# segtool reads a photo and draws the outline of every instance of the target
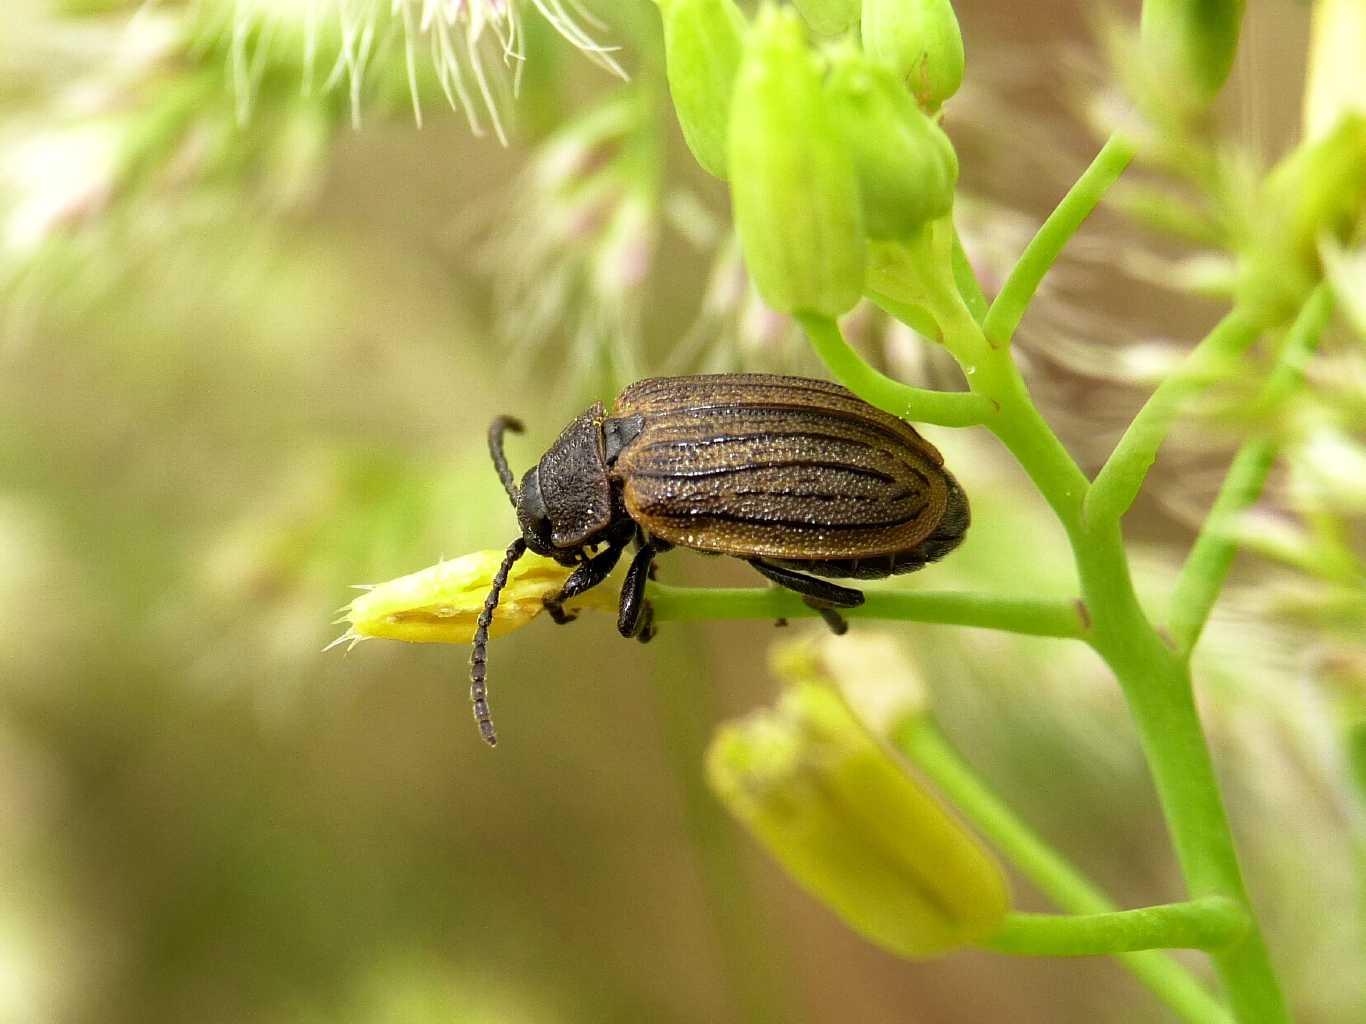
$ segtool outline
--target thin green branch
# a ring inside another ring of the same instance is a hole
[[[906,719],[893,735],[893,742],[1020,871],[1058,907],[1074,914],[1090,915],[1109,914],[1117,909],[1100,889],[1014,815],[1012,811],[966,763],[926,715]],[[1121,952],[1117,958],[1145,985],[1186,1021],[1208,1024],[1229,1024],[1230,1016],[1201,984],[1168,955],[1154,951]]]
[[[979,324],[983,323],[989,310],[989,304],[963,246],[955,226],[953,237],[952,265],[955,282],[966,306],[973,317]]]
[[[1195,646],[1223,586],[1236,553],[1236,545],[1233,535],[1237,519],[1259,498],[1277,455],[1277,444],[1271,436],[1263,433],[1247,440],[1235,456],[1209,514],[1182,569],[1172,598],[1168,627],[1177,649],[1188,656]],[[1269,406],[1277,405],[1302,377],[1304,366],[1317,345],[1333,309],[1332,292],[1321,283],[1306,302],[1287,335],[1278,362],[1267,382],[1263,401]]]
[[[1126,430],[1089,490],[1084,509],[1086,520],[1093,523],[1118,520],[1125,514],[1136,497],[1186,399],[1201,388],[1212,376],[1227,370],[1259,335],[1259,325],[1235,308],[1205,337],[1180,366],[1161,383]]]
[[[1046,220],[1024,251],[989,309],[983,324],[986,335],[994,347],[1004,347],[1009,343],[1042,279],[1056,261],[1062,250],[1128,165],[1135,152],[1133,144],[1119,135],[1112,135],[1085,171]]]
[[[924,308],[884,294],[869,286],[865,291],[865,297],[887,313],[925,338],[937,342],[940,338],[940,331],[937,323],[931,314]]]
[[[1126,696],[1144,748],[1190,894],[1196,898],[1218,896],[1232,901],[1247,911],[1249,928],[1240,940],[1210,953],[1227,993],[1234,1018],[1242,1024],[1281,1024],[1290,1018],[1250,905],[1207,743],[1197,714],[1188,666],[1158,634],[1137,600],[1118,519],[1091,521],[1082,513],[1090,484],[1037,409],[1005,344],[1045,270],[1132,155],[1127,144],[1112,139],[1028,248],[988,316],[986,339],[951,279],[948,290],[924,278],[916,261],[884,266],[878,289],[886,294],[922,296],[941,329],[945,347],[959,359],[974,394],[991,401],[995,412],[986,423],[1024,468],[1057,515],[1068,534],[1091,623],[1085,638],[1113,671]]]
[[[1086,639],[1110,667],[1124,691],[1139,732],[1191,896],[1220,896],[1250,907],[1207,743],[1197,714],[1188,667],[1159,636],[1137,601],[1118,519],[1088,522],[1082,510],[1090,485],[1032,401],[1007,348],[993,348],[972,366],[972,389],[994,400],[1000,412],[987,423],[1023,466],[1067,531],[1092,624]],[[1226,989],[1236,1019],[1244,1024],[1280,1024],[1289,1018],[1264,942],[1249,908],[1249,927],[1243,939],[1211,954]],[[978,328],[965,309],[955,318],[952,307],[936,308],[951,352],[971,348]]]
[[[969,592],[897,591],[868,591],[864,605],[842,611],[850,617],[923,622],[986,628],[1028,635],[1075,639],[1084,638],[1087,627],[1079,601],[1020,598]],[[649,593],[656,620],[763,619],[807,617],[819,614],[793,592],[779,588],[691,588],[652,583]]]
[[[1008,954],[1034,956],[1094,956],[1146,950],[1175,948],[1213,950],[1237,940],[1247,928],[1247,914],[1236,902],[1217,896],[1191,901],[1087,915],[1065,915],[1014,913],[1008,917],[1001,930],[980,944],[985,948]]]
[[[840,383],[874,406],[906,420],[953,427],[968,426],[983,423],[995,410],[989,400],[977,394],[941,392],[907,386],[888,377],[869,366],[849,345],[833,319],[813,314],[798,314],[797,319],[809,337],[816,351]]]

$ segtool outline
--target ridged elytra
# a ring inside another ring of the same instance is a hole
[[[564,603],[607,579],[628,544],[636,547],[621,590],[618,625],[621,635],[647,641],[655,634],[645,588],[656,554],[676,546],[743,559],[772,582],[798,592],[839,634],[847,627],[836,609],[861,605],[864,594],[827,579],[871,579],[910,572],[942,557],[959,544],[971,520],[967,499],[936,450],[907,423],[866,403],[841,386],[820,380],[764,374],[725,374],[647,379],[624,389],[608,412],[599,401],[573,420],[517,486],[504,452],[504,434],[524,429],[517,419],[499,416],[489,428],[489,447],[495,467],[517,515],[522,534],[509,547],[485,602],[473,640],[471,698],[481,734],[491,746],[497,742],[486,697],[487,632],[512,565],[528,549],[575,568],[559,593],[545,604],[555,622],[569,622]]]

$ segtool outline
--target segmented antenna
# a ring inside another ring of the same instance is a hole
[[[482,737],[491,746],[496,746],[497,740],[487,699],[486,668],[488,635],[493,616],[513,565],[526,551],[525,539],[518,538],[508,548],[504,559],[495,575],[478,619],[473,641],[470,678],[471,682],[470,694],[475,719]],[[489,436],[492,442],[494,434],[492,428]],[[505,465],[499,475],[506,470]]]
[[[510,416],[499,416],[491,424],[488,434],[488,440],[490,453],[501,482],[515,510],[518,503],[518,492],[513,475],[508,465],[503,446],[503,436],[506,431],[521,433],[524,428],[520,420]]]

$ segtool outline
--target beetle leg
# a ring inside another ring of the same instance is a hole
[[[650,576],[654,557],[665,547],[662,543],[652,540],[645,540],[640,546],[629,567],[622,587],[618,621],[618,629],[623,637],[633,637],[647,643],[655,635],[652,607],[645,596],[646,584]]]
[[[834,609],[816,603],[814,599],[802,598],[806,603],[815,609],[825,622],[833,634],[841,636],[847,633],[848,629],[847,619]]]
[[[826,606],[848,608],[864,604],[865,596],[862,591],[837,585],[826,580],[804,574],[791,569],[756,558],[748,560],[750,565],[774,583],[820,602]]]
[[[816,610],[835,634],[842,635],[848,630],[847,621],[834,609],[856,607],[864,603],[865,597],[861,591],[845,587],[758,559],[750,559],[749,564],[772,582],[801,594],[804,602]]]
[[[647,544],[651,544],[657,553],[670,550],[673,545],[658,538],[650,539],[644,530],[638,529],[634,536],[634,550],[638,552]],[[648,568],[648,579],[652,581],[657,579],[657,566],[652,560]]]
[[[544,599],[543,606],[557,624],[564,624],[573,621],[577,616],[564,610],[565,602],[601,583],[610,575],[622,553],[623,545],[613,545],[596,555],[583,561],[568,578],[560,591],[552,597]]]

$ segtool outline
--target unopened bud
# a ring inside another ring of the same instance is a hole
[[[667,71],[670,90],[684,138],[700,166],[717,177],[726,178],[727,134],[732,94],[740,62],[746,25],[744,16],[731,0],[657,0],[663,17]]]
[[[1366,116],[1353,114],[1342,117],[1336,128],[1317,141],[1301,145],[1277,166],[1264,182],[1260,210],[1264,212],[1255,225],[1256,234],[1243,255],[1238,292],[1239,302],[1249,314],[1266,323],[1277,323],[1293,315],[1322,273],[1317,247],[1320,239],[1340,239],[1351,233],[1366,215]]]
[[[862,20],[863,48],[870,56],[891,68],[925,110],[934,112],[960,88],[963,79],[965,59],[961,32],[950,0],[864,0]]]
[[[819,683],[835,688],[861,723],[876,736],[889,737],[903,722],[927,714],[931,697],[917,666],[908,655],[902,642],[891,633],[865,629],[841,638],[828,633],[774,644],[770,650],[769,665],[771,673],[789,685]]]
[[[795,5],[814,32],[823,36],[836,36],[845,32],[859,21],[862,0],[794,0]]]
[[[852,49],[840,55],[826,84],[833,116],[843,128],[857,171],[866,232],[872,239],[906,239],[927,222],[951,211],[959,167],[953,146],[945,133],[922,111],[890,70]]]
[[[835,318],[854,306],[862,294],[866,251],[855,167],[842,133],[829,112],[815,55],[807,47],[799,18],[791,10],[765,6],[747,38],[731,112],[729,159],[734,215],[749,274],[766,303],[782,313],[812,313]]]
[[[851,927],[881,947],[906,957],[927,957],[960,947],[995,932],[1010,907],[1007,886],[999,865],[970,832],[860,725],[833,689],[818,683],[801,683],[787,690],[776,708],[722,728],[708,751],[707,768],[712,787],[731,812],[741,820],[809,893],[827,905]]]
[[[1217,94],[1228,77],[1236,54],[1245,0],[1143,0],[1140,33],[1149,74],[1166,81],[1171,88],[1164,91],[1191,99],[1199,107],[1206,106]]]

